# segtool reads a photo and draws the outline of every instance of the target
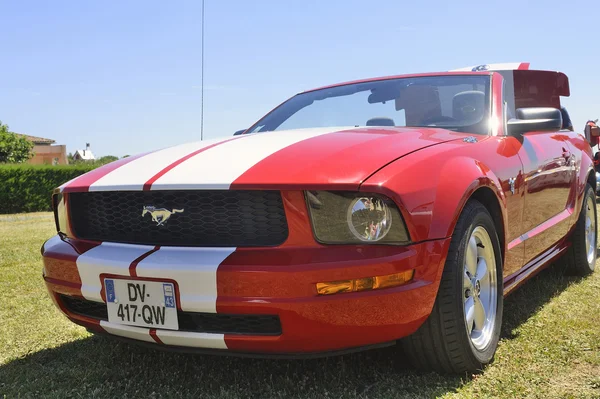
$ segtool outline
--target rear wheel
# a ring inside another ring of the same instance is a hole
[[[571,245],[564,258],[566,265],[566,274],[585,276],[591,274],[594,270],[597,257],[597,220],[596,197],[592,186],[587,183],[582,207],[571,238]]]
[[[465,207],[458,221],[452,238],[437,297],[431,314],[428,319],[417,332],[403,340],[404,349],[415,366],[424,369],[431,369],[444,372],[474,372],[482,369],[484,365],[492,361],[499,341],[503,307],[502,274],[502,264],[500,246],[494,223],[488,211],[479,201],[471,200]]]

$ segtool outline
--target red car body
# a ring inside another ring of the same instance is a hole
[[[527,70],[455,72],[409,76],[490,75],[492,128],[489,135],[476,135],[437,128],[382,127],[375,126],[319,133],[278,147],[229,179],[204,182],[192,164],[220,147],[230,146],[234,155],[225,162],[235,165],[244,147],[252,152],[253,133],[172,152],[162,157],[155,171],[133,173],[136,164],[157,152],[123,159],[70,181],[56,191],[57,220],[62,232],[43,244],[44,280],[55,303],[70,320],[93,331],[177,349],[216,351],[256,355],[314,355],[390,344],[415,332],[429,316],[434,305],[452,234],[461,211],[470,198],[477,198],[487,206],[496,224],[502,250],[504,295],[511,292],[567,249],[569,234],[576,222],[587,182],[596,187],[591,148],[580,134],[565,130],[525,133],[521,138],[508,135],[504,105],[507,83],[514,88],[516,101],[541,106],[560,108],[559,95],[568,95],[568,82],[563,74]],[[165,191],[176,189],[273,190],[280,191],[289,233],[282,244],[270,247],[239,247],[220,253],[221,249],[102,242],[80,238],[71,227],[71,195],[84,192]],[[178,310],[236,317],[265,315],[279,318],[280,333],[263,334],[193,331],[173,331],[113,324],[68,302],[71,298],[103,307],[106,295],[103,279],[107,277],[173,282]],[[304,192],[310,190],[336,190],[383,194],[397,204],[411,241],[406,245],[324,245],[315,238]],[[319,296],[315,284],[393,274],[413,270],[411,281],[396,287]],[[531,87],[548,88],[553,94],[526,94]],[[208,274],[193,284],[195,272]],[[229,166],[217,163],[208,173]],[[213,259],[208,273],[203,259]]]

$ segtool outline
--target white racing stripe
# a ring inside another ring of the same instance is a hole
[[[303,129],[251,134],[243,140],[234,140],[211,148],[177,166],[156,181],[152,186],[151,190],[178,189],[229,189],[230,185],[241,175],[257,163],[280,150],[307,139],[350,128],[346,127],[329,127],[325,128]]]
[[[149,329],[140,327],[130,326],[106,322],[108,321],[100,321],[100,326],[106,331],[111,334],[119,336],[147,342],[157,343],[149,334]]]
[[[137,277],[163,278],[169,280],[174,280],[177,284],[181,308],[185,311],[216,313],[217,289],[217,268],[237,248],[207,248],[163,247],[140,261],[135,269]],[[131,263],[154,248],[153,246],[146,246],[126,244],[103,243],[80,256],[76,262],[82,282],[81,292],[86,299],[102,302],[100,274],[112,274],[121,275],[127,278]],[[227,349],[223,334],[196,333],[156,329],[156,334],[164,344],[192,347]],[[155,342],[150,333],[150,329],[101,321],[100,326],[110,334],[149,342]]]
[[[117,168],[90,185],[89,191],[131,190],[141,190],[146,182],[151,178],[173,163],[190,154],[203,148],[229,139],[230,138],[221,138],[212,140],[184,144],[168,148],[148,154],[133,161]]]
[[[102,244],[87,251],[78,257],[76,262],[79,274],[82,282],[81,291],[83,296],[89,300],[103,302],[101,295],[101,287],[100,274],[113,274],[120,275],[125,277],[129,276],[129,267],[131,263],[143,254],[153,249],[155,246],[125,244],[107,243]]]
[[[166,345],[171,345],[191,347],[209,348],[220,349],[228,349],[224,339],[224,334],[197,333],[166,330],[157,330],[156,333],[157,337]]]
[[[223,334],[216,334],[200,333],[166,330],[156,330],[156,335],[165,345],[169,345],[201,348],[224,349],[228,349],[225,343]],[[123,337],[153,343],[157,343],[150,334],[150,329],[142,327],[128,326],[105,321],[101,321],[100,326],[107,332],[111,334]]]
[[[237,248],[198,248],[176,247],[163,247],[141,261],[136,268],[137,277],[146,277],[172,279],[177,282],[182,311],[216,313],[217,287],[217,267]]]

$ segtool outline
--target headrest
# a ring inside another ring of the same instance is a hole
[[[370,119],[366,122],[366,126],[395,126],[395,123],[393,119],[388,117],[375,117]]]
[[[424,120],[429,118],[441,116],[441,104],[437,87],[425,85],[415,85],[417,84],[401,88],[400,95],[395,102],[395,110],[405,109],[406,126],[412,126],[419,125]]]
[[[453,118],[463,122],[470,122],[475,123],[481,120],[485,113],[485,94],[480,91],[467,91],[456,94],[453,98]]]

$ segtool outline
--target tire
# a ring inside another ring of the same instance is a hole
[[[570,275],[585,276],[591,274],[594,270],[597,257],[597,219],[596,196],[593,189],[589,183],[586,185],[584,198],[579,216],[571,236],[571,245],[567,251],[564,258],[566,265],[566,274]]]
[[[403,339],[402,346],[414,366],[420,369],[451,373],[477,372],[493,360],[499,340],[503,313],[503,287],[501,249],[493,220],[486,208],[479,201],[471,200],[466,204],[455,227],[436,299],[432,312],[426,321],[414,334]],[[471,280],[466,271],[472,270],[473,258],[478,266],[482,257],[488,264],[487,273],[477,273]],[[467,292],[467,289],[481,293],[480,304],[487,303],[488,307],[482,328],[480,307],[476,305],[475,292]],[[471,317],[473,330],[469,331],[465,314],[476,315]],[[471,239],[475,239],[477,246],[470,246],[471,254],[477,253],[469,257],[467,253]],[[485,276],[479,284],[473,285],[473,280],[482,277],[478,274]],[[485,296],[484,285],[489,286],[489,295]],[[472,260],[467,268],[467,258]],[[495,298],[490,294],[495,288]],[[472,306],[468,306],[469,299]]]

